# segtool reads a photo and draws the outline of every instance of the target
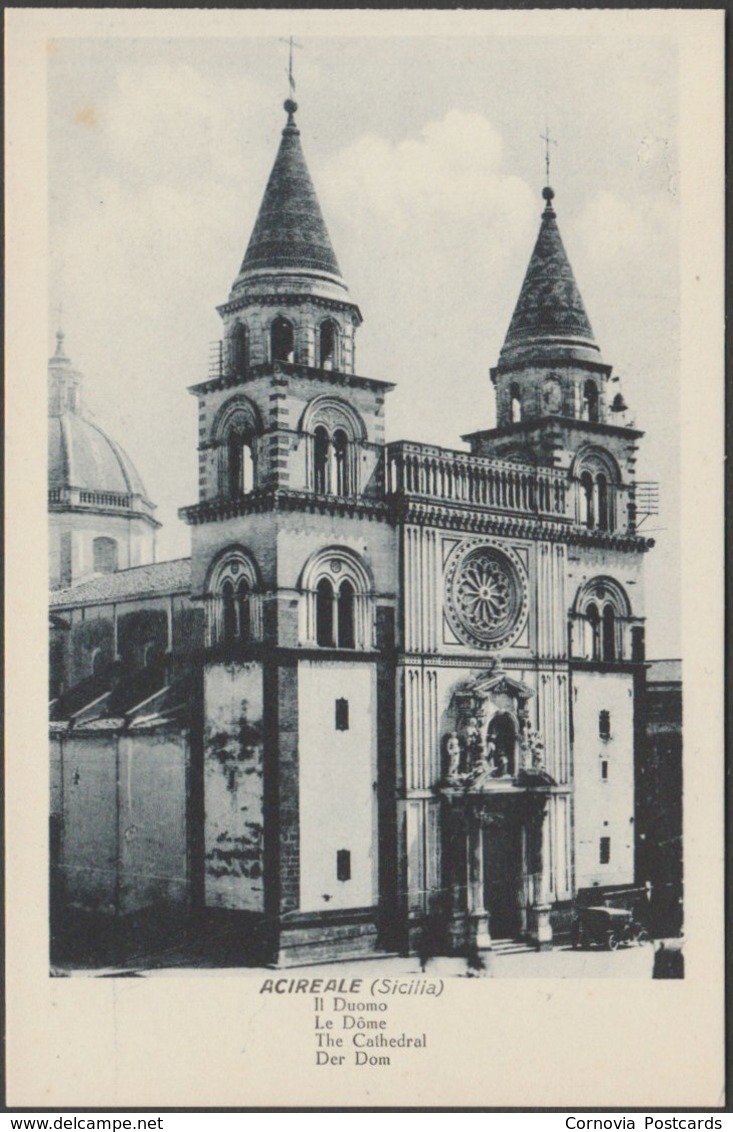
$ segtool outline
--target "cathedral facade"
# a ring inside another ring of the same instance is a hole
[[[426,931],[445,954],[488,949],[496,939],[523,938],[544,949],[567,924],[570,905],[583,891],[617,892],[636,884],[636,776],[644,685],[643,556],[653,543],[637,532],[635,462],[641,433],[625,424],[626,407],[599,350],[559,233],[552,189],[545,188],[538,236],[500,356],[492,371],[497,427],[464,436],[464,450],[384,440],[389,383],[357,374],[355,345],[362,318],[340,270],[303,155],[294,102],[288,101],[280,146],[241,268],[220,311],[223,335],[207,379],[197,385],[199,497],[180,512],[191,528],[191,562],[135,564],[107,578],[96,573],[56,591],[52,778],[60,820],[55,861],[62,904],[119,916],[168,903],[235,926],[255,958],[279,965],[414,949]],[[116,832],[103,892],[95,839],[112,834],[96,814],[101,792],[117,793]],[[120,758],[133,776],[120,808]],[[93,668],[84,636],[106,644]],[[139,887],[157,869],[176,883]],[[100,788],[101,765],[115,757],[118,769]],[[93,788],[74,804],[82,767]],[[153,523],[142,488],[145,512],[132,522]],[[135,791],[164,805],[137,804]]]

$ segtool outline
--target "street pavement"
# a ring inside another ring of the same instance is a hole
[[[654,957],[654,945],[650,943],[623,947],[612,953],[603,949],[573,950],[570,945],[561,943],[551,950],[542,952],[513,945],[498,948],[486,956],[483,977],[498,978],[598,978],[651,979]],[[70,976],[176,978],[191,975],[209,977],[273,977],[273,970],[265,968],[225,967],[212,968],[186,964],[185,960],[170,966],[161,966],[154,969],[137,968],[94,970],[56,970],[57,974]],[[422,975],[417,957],[386,956],[345,962],[286,968],[281,974],[291,976],[303,972],[315,977],[343,977],[352,971],[364,977],[375,976]],[[460,958],[439,957],[429,960],[424,975],[433,978],[468,977],[466,961]]]

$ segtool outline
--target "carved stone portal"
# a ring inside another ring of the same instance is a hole
[[[522,772],[538,774],[544,770],[544,743],[540,734],[530,723],[527,706],[533,692],[527,685],[508,676],[501,669],[461,685],[453,696],[449,710],[456,726],[444,735],[443,746],[445,755],[443,781],[448,786],[469,788],[498,779],[516,779]]]
[[[551,947],[550,906],[548,891],[549,833],[546,802],[556,783],[544,768],[544,741],[529,721],[528,702],[534,692],[526,685],[497,668],[461,685],[454,693],[449,711],[453,727],[444,734],[443,747],[445,760],[441,791],[446,803],[444,856],[452,895],[451,937],[456,950],[490,951],[493,918],[506,935],[516,930],[531,939],[538,948]]]

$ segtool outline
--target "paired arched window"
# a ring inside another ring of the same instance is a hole
[[[256,407],[248,398],[237,395],[222,406],[212,428],[212,440],[219,453],[219,494],[234,497],[248,494],[257,488],[257,441],[262,432],[259,413]]]
[[[207,586],[208,624],[209,643],[230,646],[247,643],[261,637],[261,608],[256,569],[247,552],[236,549],[228,552],[217,562],[212,570]]]
[[[118,570],[118,545],[116,540],[108,537],[98,537],[93,540],[93,569],[95,573],[108,574]]]
[[[599,422],[599,394],[597,386],[595,382],[589,379],[584,383],[583,392],[582,418],[590,422]]]
[[[322,647],[333,647],[352,649],[356,648],[355,619],[355,590],[351,581],[345,577],[339,584],[328,577],[322,577],[318,583],[316,589],[316,643]]]
[[[521,389],[517,383],[512,383],[509,390],[510,400],[510,418],[512,423],[521,421],[522,415]]]
[[[231,368],[233,373],[239,377],[245,376],[249,363],[249,334],[246,326],[241,323],[236,323],[230,335],[229,343]]]
[[[318,553],[306,566],[301,580],[302,600],[302,635],[304,642],[327,648],[360,649],[371,648],[373,643],[373,587],[368,569],[360,558],[345,548],[333,548]]]
[[[272,362],[293,362],[295,358],[295,337],[293,324],[286,318],[279,316],[273,320],[270,329],[270,353]]]
[[[613,531],[616,525],[615,508],[617,489],[621,479],[618,467],[611,454],[599,448],[586,448],[577,455],[574,469],[577,485],[577,519],[580,525],[602,531]]]
[[[598,662],[610,663],[623,658],[625,625],[630,620],[631,610],[627,595],[613,579],[594,579],[582,589],[576,603],[576,609],[585,624],[585,645],[584,652],[588,659]]]
[[[338,353],[339,347],[339,329],[337,323],[332,319],[326,319],[319,326],[319,360],[321,369],[336,370],[340,367]]]
[[[350,404],[334,397],[324,396],[315,399],[307,408],[301,422],[301,430],[306,435],[308,476],[309,488],[319,494],[344,495],[356,495],[359,489],[359,444],[367,437],[363,422]]]

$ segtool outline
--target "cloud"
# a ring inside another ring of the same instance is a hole
[[[576,225],[576,230],[586,255],[595,265],[606,266],[625,257],[643,257],[660,244],[671,244],[672,227],[676,218],[676,209],[672,200],[666,200],[658,195],[639,196],[631,202],[609,191],[604,190],[597,193],[586,206]]]

